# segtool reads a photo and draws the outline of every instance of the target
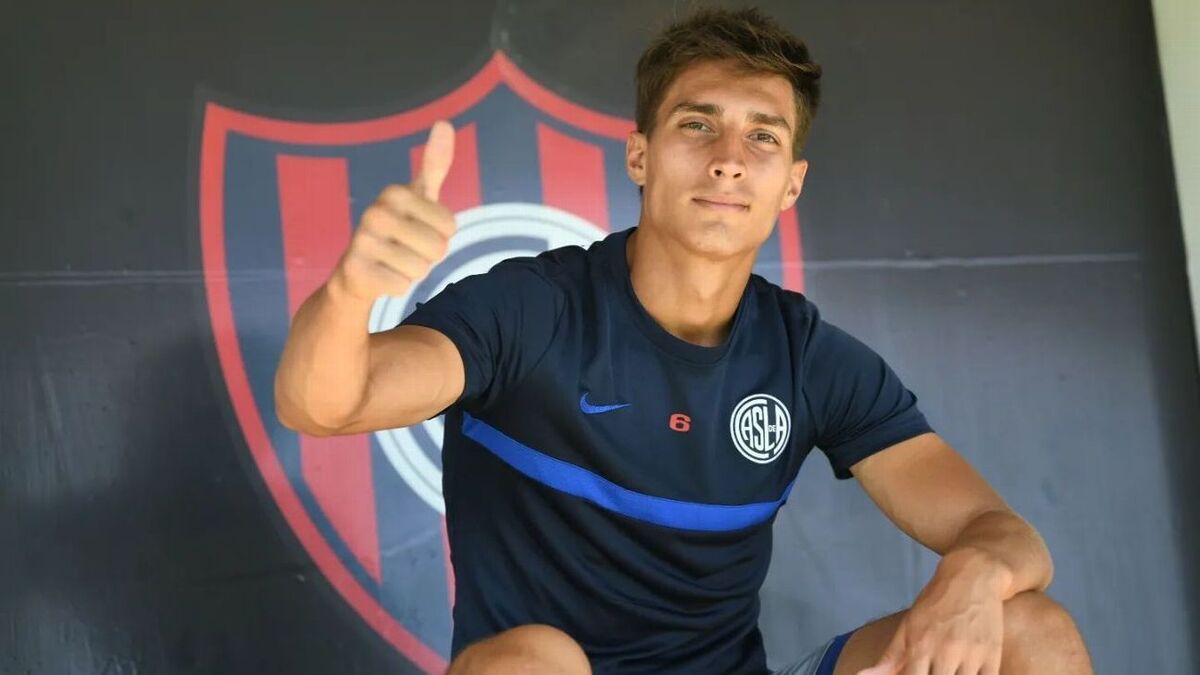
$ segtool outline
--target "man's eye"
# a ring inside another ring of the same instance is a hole
[[[763,141],[770,143],[778,144],[778,141],[770,134],[764,132],[760,132],[755,135],[756,140]]]
[[[691,128],[695,129],[700,128],[706,128],[708,127],[701,122],[697,121],[690,121],[682,124],[681,126],[684,128]]]

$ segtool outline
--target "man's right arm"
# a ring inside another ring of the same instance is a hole
[[[448,337],[430,328],[403,325],[374,335],[368,332],[369,313],[376,299],[384,295],[403,295],[446,255],[456,225],[453,212],[438,202],[438,194],[453,159],[454,133],[449,124],[440,121],[433,126],[418,173],[409,186],[390,185],[382,191],[378,200],[366,209],[348,247],[328,281],[302,304],[294,317],[275,378],[276,414],[285,426],[315,436],[346,434],[406,426],[428,419],[459,399],[464,389],[465,372],[461,354]]]
[[[465,377],[463,359],[453,342],[439,331],[421,326],[403,325],[384,332],[368,333],[366,328],[371,306],[339,291],[336,281],[332,280],[302,304],[293,321],[275,381],[276,413],[286,427],[314,436],[350,434],[408,426],[427,420],[458,400],[464,388]]]

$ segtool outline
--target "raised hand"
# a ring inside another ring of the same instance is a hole
[[[449,241],[457,228],[453,212],[438,201],[439,193],[453,160],[455,133],[449,122],[438,121],[432,127],[417,174],[409,185],[392,184],[384,188],[375,202],[366,209],[346,251],[331,276],[328,285],[344,297],[370,303],[382,295],[402,295],[415,283],[427,276],[433,266],[444,258],[449,248]]]

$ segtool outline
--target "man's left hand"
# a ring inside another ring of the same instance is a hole
[[[1003,605],[999,577],[994,567],[977,557],[947,555],[930,581],[904,616],[892,640],[875,666],[861,671],[858,675],[999,675],[1003,639]]]

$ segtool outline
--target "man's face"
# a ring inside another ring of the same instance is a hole
[[[695,64],[684,70],[670,86],[657,111],[655,128],[649,137],[634,131],[627,141],[627,171],[634,182],[644,187],[642,210],[643,220],[697,253],[717,260],[756,250],[767,239],[780,211],[790,207],[799,196],[808,162],[792,160],[792,146],[796,125],[792,86],[783,76],[771,74],[748,74],[725,62],[708,61]]]

